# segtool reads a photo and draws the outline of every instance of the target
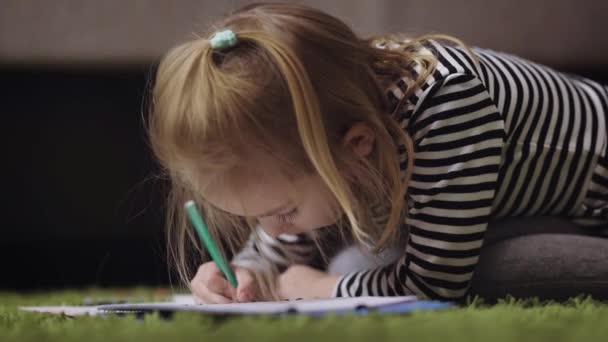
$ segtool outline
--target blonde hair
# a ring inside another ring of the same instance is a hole
[[[256,221],[231,215],[215,208],[206,201],[202,194],[212,175],[226,174],[242,164],[249,147],[254,146],[272,155],[285,172],[295,176],[299,173],[317,174],[332,193],[344,214],[349,232],[360,243],[374,246],[374,252],[379,252],[395,239],[403,222],[403,207],[414,159],[413,142],[392,116],[381,78],[405,77],[410,80],[408,89],[395,111],[399,111],[402,104],[433,71],[436,61],[432,55],[420,53],[422,44],[429,36],[407,41],[396,35],[362,40],[343,22],[321,11],[304,6],[284,3],[246,5],[212,27],[216,29],[232,29],[240,40],[236,46],[220,51],[212,49],[208,38],[199,37],[175,47],[166,54],[157,69],[148,128],[152,149],[170,180],[167,214],[169,257],[184,284],[188,284],[203,254],[199,241],[187,225],[182,210],[184,202],[192,198],[200,207],[214,237],[223,241],[224,252],[236,253],[253,230]],[[368,125],[375,133],[375,148],[368,158],[358,158],[341,144],[341,139],[348,128],[359,121]],[[374,224],[368,207],[369,203],[386,203],[389,218],[385,225]],[[404,176],[400,171],[396,145],[404,145],[408,158]],[[377,48],[380,42],[397,42],[398,48]],[[277,296],[267,283],[264,296]]]

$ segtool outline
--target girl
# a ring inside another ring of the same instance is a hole
[[[216,25],[216,33],[177,46],[164,57],[157,72],[149,130],[152,148],[171,180],[168,215],[170,252],[182,279],[201,303],[372,295],[385,296],[413,294],[420,297],[451,300],[463,298],[467,293],[489,220],[510,216],[559,215],[584,220],[587,225],[608,220],[608,161],[606,157],[608,88],[590,80],[570,75],[512,56],[481,49],[468,49],[458,40],[440,35],[412,39],[390,36],[368,40],[359,39],[343,22],[318,10],[293,4],[254,4],[243,7]],[[182,206],[189,199],[196,200],[216,238],[225,241],[240,286],[233,290],[212,262],[200,264],[201,246],[185,222]],[[402,239],[407,243],[400,257],[387,265],[340,275],[325,274],[328,257],[341,244],[353,243],[378,253]]]

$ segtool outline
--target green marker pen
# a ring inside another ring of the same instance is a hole
[[[236,289],[238,285],[236,277],[232,270],[220,252],[216,244],[210,234],[207,227],[199,213],[194,202],[191,200],[185,203],[185,208],[189,218],[209,254],[230,283]]]

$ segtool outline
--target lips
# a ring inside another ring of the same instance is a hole
[[[278,229],[272,233],[272,236],[276,238],[278,236],[286,233],[290,230],[291,226],[291,225],[286,224],[278,227]]]

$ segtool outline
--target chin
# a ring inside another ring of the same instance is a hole
[[[266,231],[267,234],[274,238],[284,234],[292,235],[304,233],[323,228],[328,227],[328,226],[323,225],[325,226],[314,226],[316,227],[306,229],[301,227],[293,226],[283,229],[279,229],[275,231],[272,232]]]
[[[281,229],[274,232],[267,232],[271,237],[276,238],[281,235],[285,234],[292,235],[298,234],[304,231],[300,229],[293,227],[295,228]]]
[[[294,233],[293,233],[293,229],[278,229],[280,230],[272,231],[264,230],[267,234],[273,238],[276,238],[281,235],[286,234],[296,234]]]
[[[319,229],[326,227],[324,226],[316,226],[311,228],[293,227],[287,230],[283,233],[280,234],[299,234],[313,231]]]

